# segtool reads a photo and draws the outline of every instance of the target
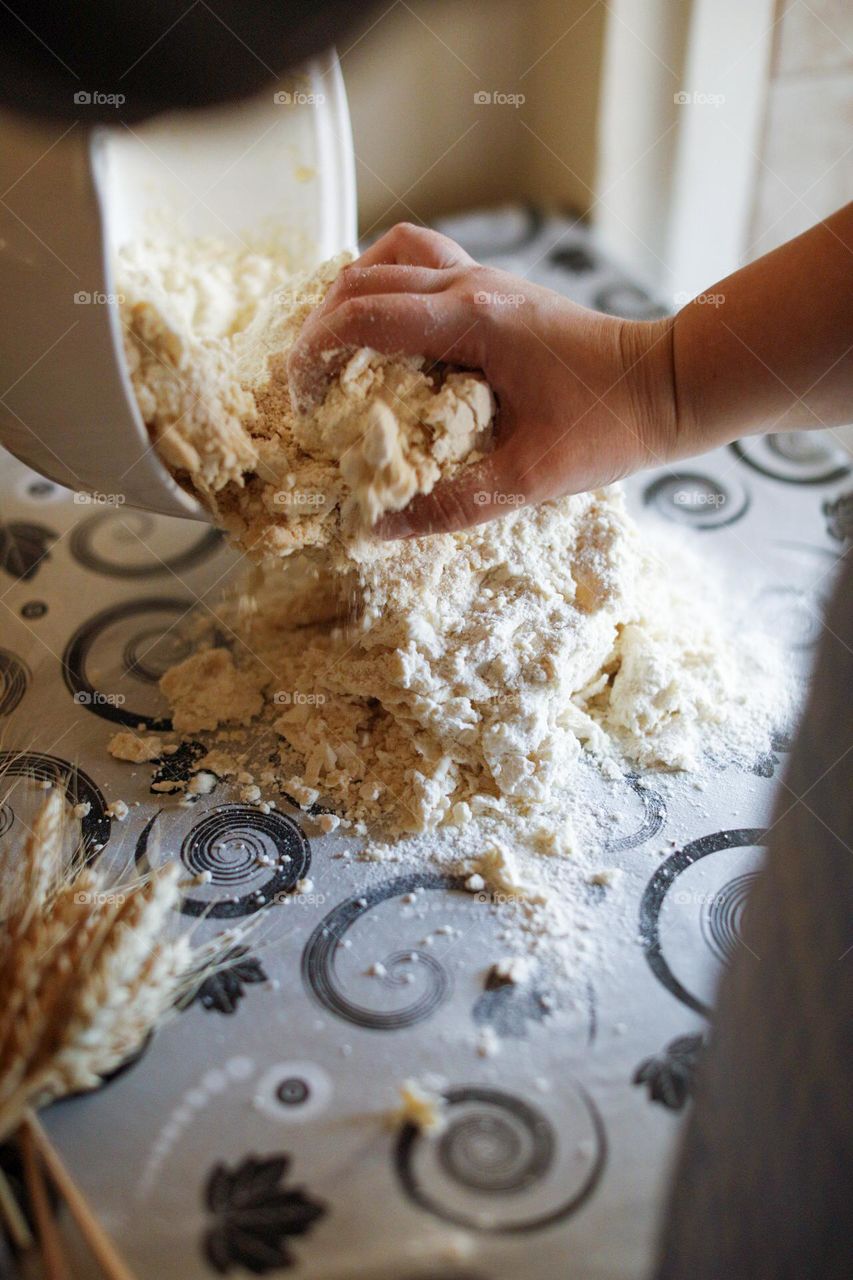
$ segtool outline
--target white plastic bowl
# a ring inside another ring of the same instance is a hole
[[[145,235],[175,234],[176,220],[185,236],[213,234],[226,239],[279,229],[298,247],[306,267],[356,244],[355,172],[348,108],[337,56],[331,52],[302,71],[296,82],[271,87],[261,98],[234,106],[166,116],[133,128],[75,126],[58,141],[62,126],[49,128],[6,118],[0,172],[0,288],[4,334],[0,350],[0,441],[21,460],[61,485],[94,493],[121,494],[127,504],[171,515],[207,519],[200,505],[174,481],[152,447],[134,397],[124,361],[113,264],[116,249]]]

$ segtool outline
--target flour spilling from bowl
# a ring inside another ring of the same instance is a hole
[[[140,408],[162,458],[251,559],[253,567],[217,608],[217,626],[200,625],[197,651],[161,679],[177,733],[205,743],[198,768],[235,782],[252,803],[272,804],[283,794],[316,815],[323,831],[340,827],[366,838],[365,857],[427,858],[460,871],[471,891],[523,902],[531,934],[543,933],[562,895],[555,860],[587,858],[585,876],[603,847],[588,796],[590,771],[615,783],[638,769],[701,772],[734,765],[749,769],[792,710],[783,661],[766,636],[726,625],[728,610],[710,567],[684,550],[657,543],[628,516],[618,487],[509,511],[505,518],[462,532],[388,544],[370,536],[371,523],[488,451],[496,404],[480,375],[357,350],[347,359],[320,407],[300,414],[291,405],[286,356],[306,317],[324,296],[342,264],[339,260],[295,278],[273,256],[203,241],[181,246],[142,245],[123,255],[120,273],[128,363]]]

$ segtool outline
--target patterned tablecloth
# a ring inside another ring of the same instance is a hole
[[[189,651],[188,608],[212,608],[235,558],[216,532],[198,524],[85,504],[4,456],[0,489],[0,742],[8,778],[68,775],[71,798],[91,801],[83,838],[99,857],[142,863],[155,821],[163,850],[214,877],[185,911],[210,911],[200,935],[255,909],[254,892],[270,893],[310,874],[312,892],[267,913],[253,937],[137,1058],[94,1094],[57,1104],[44,1114],[48,1131],[140,1280],[292,1269],[308,1278],[395,1278],[638,1277],[649,1265],[671,1157],[708,1026],[714,982],[733,951],[788,744],[782,740],[750,770],[724,769],[700,791],[686,781],[627,778],[607,854],[625,872],[611,891],[590,887],[606,960],[582,981],[488,985],[502,910],[480,904],[439,875],[338,858],[344,838],[306,836],[297,810],[261,814],[220,787],[192,809],[169,808],[149,787],[152,771],[111,760],[105,745],[116,728],[162,717],[157,677]],[[747,441],[672,470],[645,473],[627,486],[635,514],[677,540],[691,537],[732,576],[750,609],[784,640],[796,669],[807,675],[842,542],[848,461],[832,437],[800,434]],[[444,224],[475,255],[609,312],[640,318],[658,313],[645,295],[600,258],[582,227],[567,218],[509,208]],[[437,1072],[446,1082],[447,1125],[437,1137],[387,1125],[401,1079]],[[0,809],[0,833],[10,841],[41,793],[21,782]],[[274,846],[291,854],[287,879],[272,884],[254,854]],[[488,1025],[500,1040],[496,1056],[478,1057],[474,1033]],[[110,819],[107,804],[138,800],[124,824]],[[364,971],[379,958],[388,972],[381,980]]]

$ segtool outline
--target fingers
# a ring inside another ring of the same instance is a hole
[[[327,315],[343,301],[351,297],[395,293],[436,293],[447,287],[450,280],[447,271],[418,266],[387,264],[363,266],[358,262],[343,268],[313,316]]]
[[[461,247],[448,237],[430,229],[409,223],[399,223],[377,240],[358,260],[357,265],[366,267],[381,264],[414,265],[438,269],[461,265],[469,265],[474,261]]]
[[[479,317],[471,318],[471,312],[457,295],[446,293],[389,293],[378,299],[369,294],[345,299],[327,315],[318,312],[310,316],[290,353],[288,367],[292,400],[297,411],[305,411],[321,398],[330,377],[356,349],[368,347],[387,355],[411,355],[478,368],[483,366],[483,322]]]
[[[448,287],[453,277],[449,270],[474,264],[470,256],[449,238],[423,227],[400,223],[379,239],[357,262],[343,269],[320,307],[310,315],[288,358],[291,398],[295,411],[304,413],[323,397],[327,383],[354,350],[367,345],[386,354],[422,355],[429,359],[477,364],[471,343],[462,355],[461,308],[447,300],[431,312],[424,302]],[[371,307],[370,300],[382,296],[382,303]]]
[[[375,532],[385,540],[453,532],[508,514],[528,502],[528,497],[518,480],[518,471],[513,444],[511,440],[487,458],[466,468],[452,479],[441,482],[427,495],[419,495],[402,511],[388,514],[377,524]]]

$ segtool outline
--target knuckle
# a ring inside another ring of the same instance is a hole
[[[392,233],[397,235],[401,240],[411,240],[423,238],[424,234],[429,234],[426,229],[416,224],[409,221],[403,221],[396,224]]]
[[[342,339],[346,338],[350,331],[357,330],[364,326],[368,321],[372,313],[371,309],[372,301],[369,297],[361,295],[347,297],[336,310],[332,324],[333,328]]]
[[[327,295],[327,301],[332,300],[346,294],[356,287],[363,274],[363,269],[354,263],[347,263],[340,271],[336,279],[333,283]]]

